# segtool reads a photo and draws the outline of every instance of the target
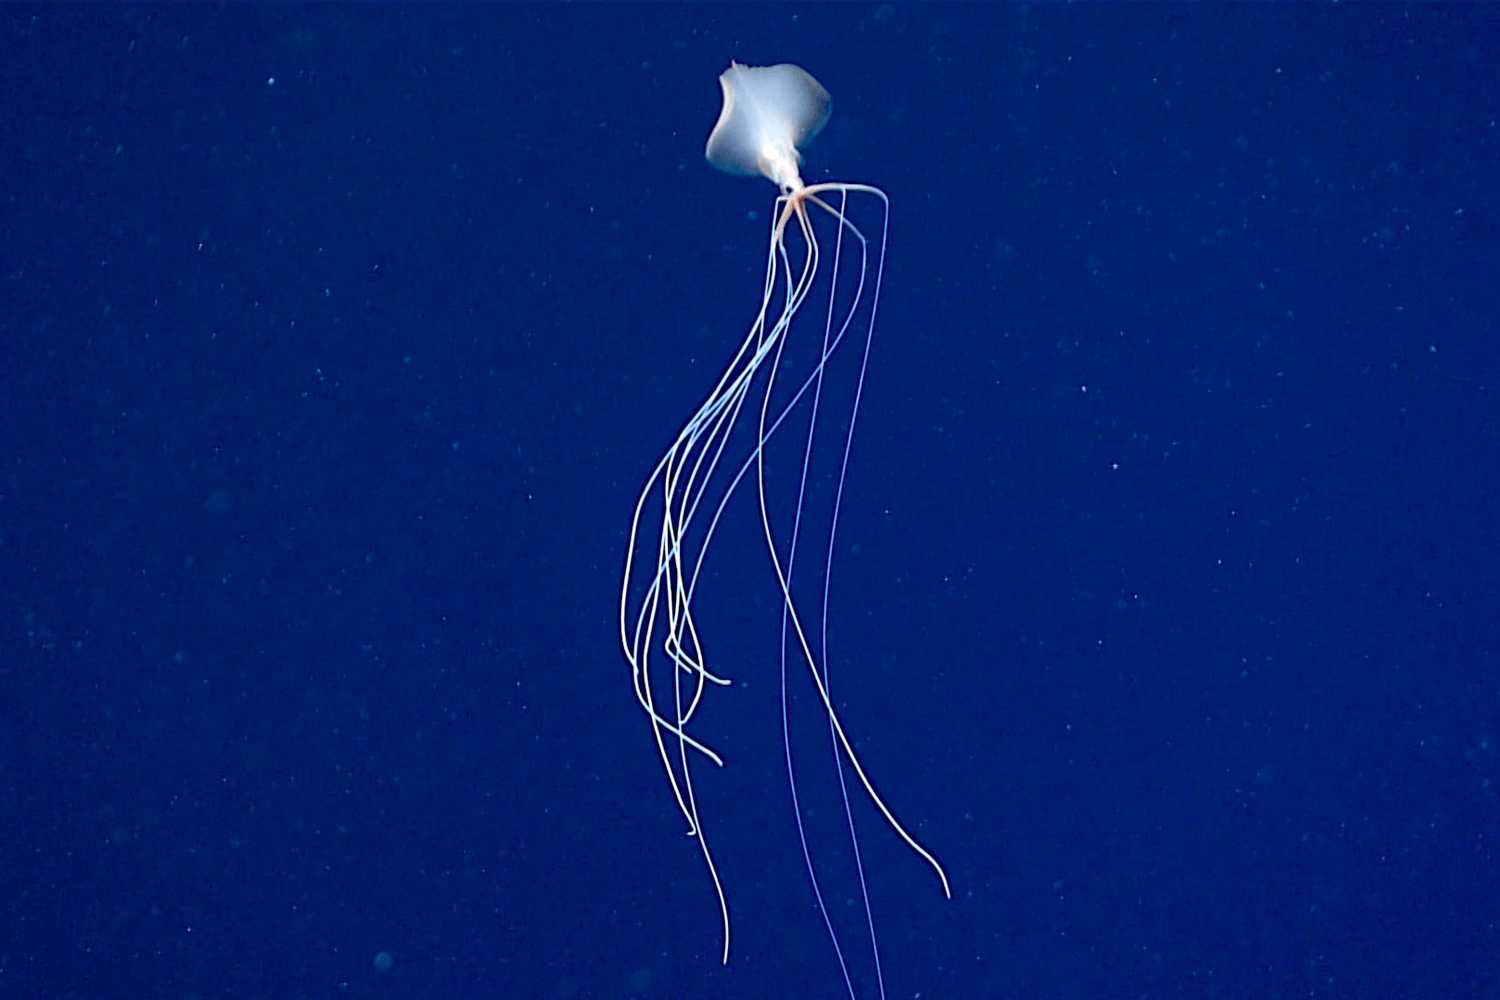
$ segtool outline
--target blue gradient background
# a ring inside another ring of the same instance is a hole
[[[628,515],[642,480],[741,337],[758,295],[770,185],[717,173],[701,159],[728,60],[801,63],[833,93],[836,111],[804,174],[878,183],[893,201],[887,281],[844,523],[833,627],[848,721],[895,806],[949,867],[955,899],[873,824],[867,854],[891,997],[1500,997],[1500,640],[1497,514],[1500,263],[1500,18],[1494,5],[755,6],[4,6],[0,21],[0,997],[837,998],[843,989],[800,865],[775,730],[773,593],[750,504],[733,507],[718,572],[771,604],[713,626],[747,655],[703,725],[732,759],[705,794],[736,917],[735,956],[721,968],[713,894],[665,788],[617,646],[614,615]]]

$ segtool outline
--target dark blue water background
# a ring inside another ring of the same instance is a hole
[[[1500,513],[1500,279],[1500,16],[1494,6],[752,6],[5,6],[0,22],[0,997],[221,997],[839,998],[843,988],[801,867],[775,727],[775,593],[751,503],[731,507],[706,629],[735,657],[735,680],[700,721],[731,763],[702,781],[736,921],[735,954],[723,969],[711,887],[667,792],[617,646],[616,605],[629,511],[646,474],[741,338],[758,296],[771,185],[713,171],[701,155],[728,61],[802,63],[833,92],[836,112],[805,173],[880,184],[893,202],[886,285],[843,523],[831,636],[847,721],[893,805],[949,867],[954,899],[865,812],[866,859],[892,998],[1500,996]]]

